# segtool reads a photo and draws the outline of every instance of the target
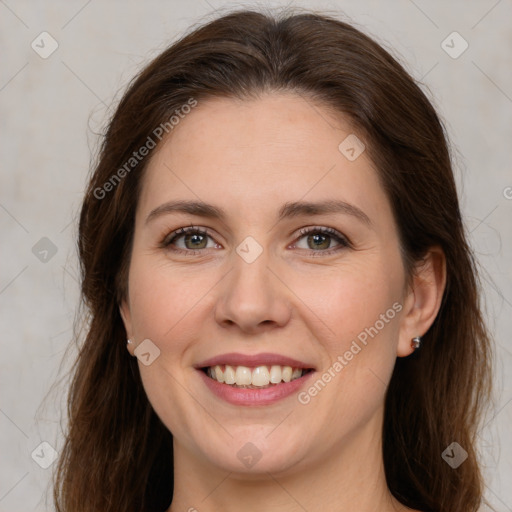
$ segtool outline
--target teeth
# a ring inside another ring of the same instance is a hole
[[[214,377],[218,382],[223,383],[224,383],[224,375],[220,367],[218,366],[216,366],[214,370],[215,372],[215,377]]]
[[[236,381],[235,372],[232,366],[226,365],[224,373],[224,383],[227,384],[231,384],[229,385],[235,384]],[[216,366],[215,369],[215,374],[218,371],[222,372],[220,366]]]
[[[272,365],[270,371],[270,382],[274,384],[277,384],[281,382],[282,378],[282,373],[281,368],[280,366]]]
[[[282,380],[285,382],[290,382],[292,377],[292,368],[288,366],[286,366],[282,368]]]
[[[302,370],[298,369],[294,369],[291,376],[291,380],[295,380],[297,378],[301,377],[302,373]]]
[[[255,368],[252,372],[252,378],[251,385],[260,387],[268,385],[270,382],[270,375],[269,370],[264,366]]]
[[[242,366],[238,366],[236,370],[236,384],[239,386],[246,385],[250,385],[251,383],[251,370],[247,367]]]
[[[289,382],[301,377],[304,373],[303,369],[286,366],[272,365],[270,368],[266,366],[260,366],[253,368],[242,366],[233,367],[225,364],[224,371],[221,365],[208,368],[207,373],[211,378],[219,382],[240,387],[266,387],[284,382]]]

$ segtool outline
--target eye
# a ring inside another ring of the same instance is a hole
[[[192,226],[187,227],[183,227],[178,230],[171,233],[162,241],[161,246],[165,248],[169,247],[174,251],[193,255],[195,254],[199,254],[201,250],[208,248],[207,246],[208,238],[214,239],[205,230]],[[183,239],[184,247],[177,244],[180,239]],[[219,244],[215,244],[216,248]]]
[[[221,248],[207,231],[198,227],[192,226],[183,227],[171,233],[164,238],[160,245],[163,248],[168,248],[175,252],[190,255],[199,255],[204,249],[213,248]],[[328,255],[346,248],[351,247],[351,245],[347,238],[337,231],[331,228],[321,227],[302,228],[300,231],[301,236],[298,240],[306,237],[306,243],[309,247],[298,247],[320,255]],[[336,241],[338,245],[333,248],[331,246],[332,240]],[[208,247],[208,238],[210,238],[214,243]],[[296,241],[294,247],[298,245]]]
[[[342,234],[331,228],[321,227],[312,227],[310,228],[304,228],[300,230],[301,236],[299,240],[306,237],[306,241],[307,247],[303,248],[313,252],[325,254],[330,254],[351,246],[349,242]],[[339,244],[333,250],[331,247],[331,243],[333,239]]]

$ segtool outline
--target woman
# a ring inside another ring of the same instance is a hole
[[[490,344],[478,303],[477,272],[463,229],[447,143],[438,115],[414,81],[382,47],[353,27],[330,17],[309,13],[278,18],[251,11],[239,11],[219,18],[191,32],[152,61],[130,85],[110,123],[81,211],[79,240],[83,296],[90,315],[69,398],[69,428],[54,489],[58,511],[326,511],[476,511],[482,502],[483,484],[474,441],[483,404],[490,391]]]

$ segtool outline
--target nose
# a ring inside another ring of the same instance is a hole
[[[224,328],[237,328],[247,333],[253,334],[284,326],[288,323],[291,316],[291,310],[290,291],[287,287],[282,276],[276,270],[269,268],[268,251],[264,250],[256,260],[249,263],[237,254],[234,255],[234,263],[233,268],[222,280],[217,290],[218,296],[215,308],[215,321]]]

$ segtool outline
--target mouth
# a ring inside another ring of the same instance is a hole
[[[251,355],[232,353],[222,355],[206,360],[195,366],[208,390],[222,400],[238,406],[257,406],[270,405],[296,393],[304,386],[316,370],[312,365],[289,357],[271,353]]]
[[[302,368],[285,365],[262,365],[254,367],[244,366],[234,366],[225,364],[200,368],[208,377],[218,382],[235,388],[246,389],[265,389],[276,386],[282,383],[288,383],[300,378],[313,371],[313,368]]]

